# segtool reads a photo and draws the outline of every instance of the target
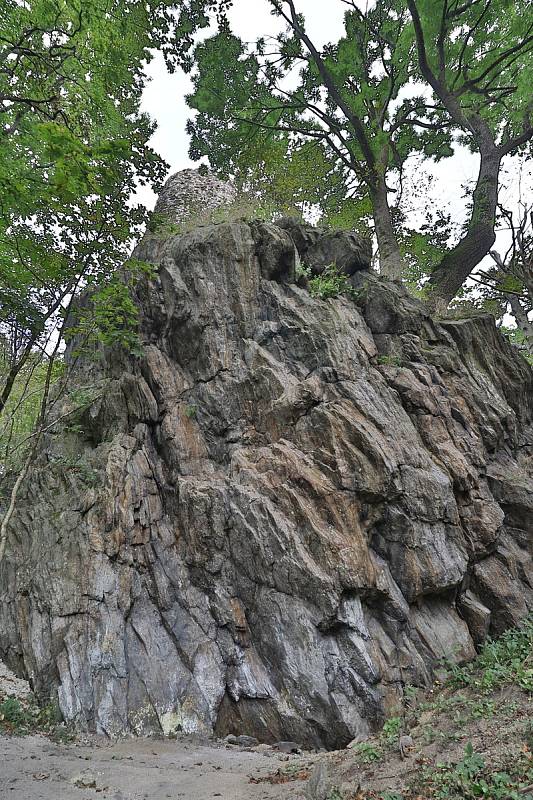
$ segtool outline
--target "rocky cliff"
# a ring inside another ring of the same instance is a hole
[[[252,734],[265,741],[288,738],[312,745],[337,746],[376,727],[407,685],[426,683],[438,658],[469,659],[483,638],[519,621],[533,606],[533,372],[485,317],[437,322],[398,285],[376,279],[368,270],[368,247],[353,235],[325,237],[307,227],[242,222],[205,226],[169,239],[146,238],[138,255],[158,265],[158,279],[138,288],[144,354],[137,359],[106,351],[99,361],[77,365],[78,382],[99,387],[97,399],[76,423],[52,429],[27,481],[10,533],[10,545],[0,572],[0,654],[44,696],[57,696],[64,717],[87,729],[113,734],[179,730]],[[354,296],[320,300],[295,283],[295,241],[316,270],[334,254],[352,277]]]

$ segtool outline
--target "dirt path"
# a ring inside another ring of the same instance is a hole
[[[304,757],[292,755],[289,762],[276,753],[267,754],[208,743],[197,743],[191,740],[123,740],[112,743],[96,739],[83,744],[56,744],[42,736],[12,737],[0,736],[0,800],[131,800],[162,800],[182,798],[186,800],[209,800],[214,797],[224,800],[301,800],[304,784],[300,780],[280,785],[250,782],[249,776],[261,777],[294,763],[295,769]]]
[[[168,800],[212,800],[301,800],[304,782],[298,781],[275,785],[260,780],[280,770],[296,773],[310,757],[283,754],[263,746],[252,749],[184,736],[175,740],[165,739],[125,739],[112,742],[96,737],[67,744],[57,744],[44,735],[16,736],[0,734],[0,800]],[[26,706],[30,704],[30,688],[27,682],[19,679],[0,661],[0,701],[11,696]]]

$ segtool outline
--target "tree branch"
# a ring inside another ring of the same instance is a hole
[[[332,76],[315,46],[300,25],[293,0],[270,0],[271,3],[288,23],[308,49],[316,65],[325,87],[332,99],[352,125],[363,154],[370,168],[374,169],[376,165],[376,159],[367,137],[365,128],[362,122],[347,104],[338,89]],[[290,9],[290,18],[282,9],[281,3],[286,1]]]

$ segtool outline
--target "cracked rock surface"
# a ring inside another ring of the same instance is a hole
[[[437,659],[468,660],[484,638],[518,622],[533,606],[531,543],[533,531],[533,372],[485,317],[437,323],[400,287],[359,270],[351,277],[359,298],[320,300],[292,283],[295,260],[284,230],[238,222],[204,227],[163,241],[146,238],[136,255],[158,265],[158,280],[138,287],[144,355],[137,359],[106,351],[98,362],[78,365],[79,384],[93,381],[104,388],[76,426],[48,434],[13,518],[8,552],[0,570],[0,655],[43,696],[57,696],[63,715],[83,729],[110,735],[174,731],[250,735],[266,742],[289,740],[308,746],[339,746],[378,727],[407,684],[426,684]]]

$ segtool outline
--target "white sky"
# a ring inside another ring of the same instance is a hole
[[[149,81],[144,92],[142,108],[157,122],[157,130],[151,140],[151,145],[170,165],[169,174],[187,167],[197,167],[199,163],[190,161],[188,154],[189,142],[184,128],[190,113],[185,101],[185,96],[192,88],[189,78],[180,71],[170,75],[166,70],[162,56],[158,54],[148,66],[147,71]],[[434,180],[430,195],[430,201],[449,211],[454,221],[463,222],[465,213],[462,186],[476,177],[478,159],[465,148],[459,148],[455,156],[430,167],[426,162],[425,167],[433,174]],[[346,7],[341,0],[297,0],[297,9],[305,15],[307,28],[311,37],[318,46],[338,39],[343,33],[343,15]],[[280,20],[273,17],[265,0],[235,0],[230,16],[231,26],[235,33],[247,41],[276,32],[280,26]],[[426,175],[418,170],[414,161],[412,172],[415,184],[420,175],[421,189],[420,212],[413,215],[413,223],[423,217],[423,209],[427,204]],[[149,207],[154,207],[155,194],[142,190],[138,196]],[[503,199],[509,199],[514,190],[507,189]],[[362,7],[367,0],[360,0]]]
[[[185,125],[190,113],[185,101],[185,95],[192,90],[192,85],[187,75],[178,70],[171,76],[167,71],[162,57],[159,53],[147,67],[149,81],[144,92],[142,109],[157,121],[158,128],[150,143],[154,150],[162,156],[170,165],[169,175],[180,169],[198,166],[198,162],[192,162],[188,156],[189,141],[185,131]],[[340,0],[298,0],[298,9],[306,15],[307,26],[310,33],[318,45],[338,39],[343,32],[343,12],[345,8]],[[271,16],[267,3],[262,0],[235,0],[229,16],[233,31],[247,42],[264,35],[280,30],[280,22]],[[147,205],[153,205],[156,197],[149,192],[139,195]]]

